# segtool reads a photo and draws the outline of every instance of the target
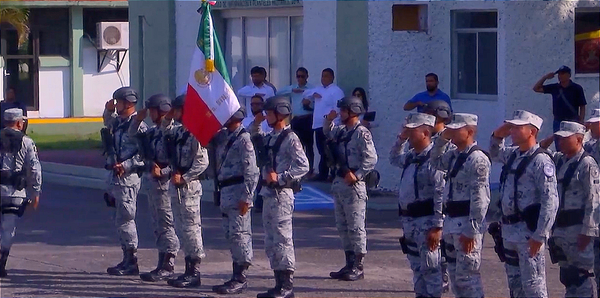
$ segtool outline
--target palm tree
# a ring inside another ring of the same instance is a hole
[[[18,34],[19,38],[18,42],[19,48],[27,41],[30,31],[28,23],[29,19],[29,10],[25,8],[13,7],[0,7],[0,23],[7,23],[13,26],[16,30]],[[0,0],[1,3],[5,1]]]

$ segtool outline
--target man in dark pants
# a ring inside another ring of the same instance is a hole
[[[308,89],[313,89],[312,85],[308,83],[308,70],[301,66],[296,72],[297,83],[283,88],[277,92],[277,95],[289,96],[292,104],[292,113],[293,117],[291,121],[292,130],[297,134],[304,148],[306,154],[309,161],[310,169],[308,174],[308,178],[311,178],[313,173],[314,159],[314,145],[312,125],[314,105],[310,99],[303,99],[303,93]]]
[[[582,87],[571,80],[571,69],[563,64],[557,71],[549,73],[544,76],[534,85],[533,90],[538,93],[551,94],[553,101],[553,113],[554,117],[553,126],[553,132],[557,132],[560,127],[560,122],[565,121],[571,121],[580,123],[584,123],[586,101],[584,91]],[[544,85],[545,81],[554,77],[558,73],[558,83]],[[559,144],[555,138],[555,145],[558,152]]]

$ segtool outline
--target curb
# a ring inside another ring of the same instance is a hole
[[[42,181],[61,185],[87,188],[103,190],[106,188],[106,182],[107,172],[105,169],[56,163],[52,162],[41,162],[42,170]]]

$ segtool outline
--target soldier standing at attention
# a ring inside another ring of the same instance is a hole
[[[593,239],[599,236],[598,225],[600,221],[600,175],[597,163],[583,148],[583,139],[586,131],[585,126],[575,122],[563,121],[560,125],[560,129],[555,134],[558,138],[560,152],[553,154],[556,162],[560,201],[552,236],[548,242],[552,263],[558,263],[560,267],[560,280],[566,289],[565,297],[593,297],[596,290],[593,271],[594,262]]]
[[[588,154],[592,155],[598,164],[600,164],[600,109],[594,109],[592,112],[591,118],[586,121],[586,127],[590,130],[592,138],[584,144],[584,149]],[[595,254],[595,272],[597,288],[597,296],[600,296],[600,237],[596,237],[594,246],[595,248],[594,256]]]
[[[444,172],[435,169],[431,164],[430,151],[433,146],[431,139],[432,129],[435,124],[435,117],[424,113],[413,113],[408,116],[403,129],[390,153],[390,161],[392,165],[402,168],[399,197],[399,214],[404,235],[400,240],[403,253],[407,255],[413,274],[414,289],[416,297],[442,297],[442,284],[440,245],[442,237],[443,216],[442,211],[444,186],[445,188]],[[407,154],[402,151],[403,146],[408,138],[412,148]]]
[[[540,117],[529,112],[521,110],[516,110],[512,120],[506,120],[504,125],[495,130],[491,138],[490,154],[493,160],[504,164],[501,180],[501,194],[500,203],[502,214],[502,235],[506,258],[505,265],[511,297],[548,297],[546,284],[545,263],[545,252],[544,245],[548,239],[550,231],[554,222],[559,203],[554,163],[548,153],[537,144],[537,136],[543,122]],[[504,139],[510,135],[516,147],[508,147],[504,145]]]
[[[295,259],[292,232],[292,216],[294,208],[294,192],[299,191],[299,180],[309,172],[309,163],[299,139],[286,122],[291,113],[291,104],[286,97],[276,96],[267,99],[264,108],[266,116],[260,113],[256,115],[255,119],[250,128],[252,135],[264,135],[264,143],[267,147],[267,161],[262,168],[262,175],[265,179],[265,186],[261,192],[264,199],[263,212],[263,223],[265,231],[265,249],[275,276],[276,286],[264,293],[257,294],[257,298],[278,297],[294,297],[293,288],[293,273],[295,269]],[[260,123],[266,119],[273,131],[266,135],[261,130]]]
[[[254,192],[258,182],[259,170],[256,164],[256,157],[253,145],[249,134],[241,123],[245,116],[245,109],[241,108],[224,124],[225,128],[218,132],[211,142],[214,147],[217,161],[216,165],[220,195],[220,207],[223,218],[223,226],[226,239],[229,243],[233,264],[233,273],[231,279],[222,285],[213,287],[213,291],[219,294],[238,294],[247,288],[246,273],[253,259],[251,220],[251,214],[250,209],[253,205]]]
[[[135,220],[137,199],[141,181],[139,173],[144,164],[138,152],[138,144],[135,138],[128,133],[131,124],[136,115],[135,106],[138,100],[138,93],[130,87],[123,87],[116,90],[113,94],[113,99],[109,100],[106,104],[103,116],[105,128],[103,135],[103,142],[108,145],[111,154],[107,154],[106,170],[110,170],[107,193],[109,205],[116,207],[115,221],[123,252],[123,260],[115,266],[107,269],[108,274],[118,276],[139,274],[137,259],[138,238]],[[138,132],[146,132],[147,124],[143,123],[138,128]],[[116,109],[117,117],[113,115]]]
[[[478,146],[475,140],[477,131],[478,117],[472,114],[456,113],[453,117],[452,122],[446,126],[445,132],[436,140],[431,154],[432,162],[438,170],[447,170],[446,177],[448,185],[447,192],[444,197],[445,209],[444,230],[445,252],[449,267],[451,286],[456,297],[483,297],[484,293],[480,270],[483,235],[485,228],[484,220],[490,203],[490,192],[489,177],[491,169],[491,161],[486,152]],[[452,150],[445,151],[450,141],[456,146]]]
[[[335,127],[333,121],[337,117],[337,113],[334,109],[326,116],[323,126],[323,132],[328,139],[334,142],[333,154],[336,165],[336,176],[332,185],[332,192],[334,196],[336,225],[346,256],[346,266],[339,271],[330,273],[331,278],[354,281],[364,278],[364,257],[367,253],[366,246],[367,239],[365,226],[366,222],[366,204],[368,199],[364,180],[367,174],[374,169],[378,159],[370,131],[360,123],[359,116],[365,112],[362,102],[358,97],[346,97],[337,102],[337,106],[340,110],[340,119],[343,124]]]
[[[171,199],[168,195],[170,168],[163,136],[160,126],[164,117],[171,110],[171,100],[167,95],[157,94],[150,97],[145,103],[146,109],[139,111],[129,129],[132,136],[137,138],[140,146],[140,152],[145,164],[145,170],[142,177],[149,203],[158,253],[158,263],[156,269],[140,275],[141,280],[152,282],[166,280],[174,275],[174,261],[180,246],[173,223],[173,214],[171,206]],[[149,112],[153,125],[144,133],[138,133],[139,128]]]
[[[16,229],[16,219],[22,216],[27,205],[31,203],[34,209],[38,209],[39,195],[41,190],[42,170],[37,154],[37,150],[33,140],[23,134],[24,118],[22,110],[18,108],[12,108],[4,111],[3,116],[5,127],[0,131],[1,141],[0,145],[1,163],[1,183],[0,252],[0,278],[7,277],[6,266]],[[31,198],[27,199],[27,190]]]
[[[206,149],[200,146],[198,141],[181,123],[185,98],[185,95],[181,95],[172,102],[172,108],[162,121],[161,128],[166,139],[167,151],[171,169],[171,184],[168,191],[171,200],[176,226],[176,230],[179,234],[181,242],[185,255],[185,272],[176,278],[167,280],[169,285],[180,288],[189,287],[197,287],[201,285],[200,267],[201,259],[205,257],[201,232],[200,201],[202,193],[202,187],[199,177],[208,167],[208,154]]]

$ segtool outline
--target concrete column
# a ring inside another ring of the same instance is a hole
[[[81,41],[84,35],[83,24],[83,8],[75,6],[70,8],[70,30],[71,47],[70,51],[71,61],[71,111],[69,116],[74,117],[79,117],[84,116],[83,81],[83,71]]]

